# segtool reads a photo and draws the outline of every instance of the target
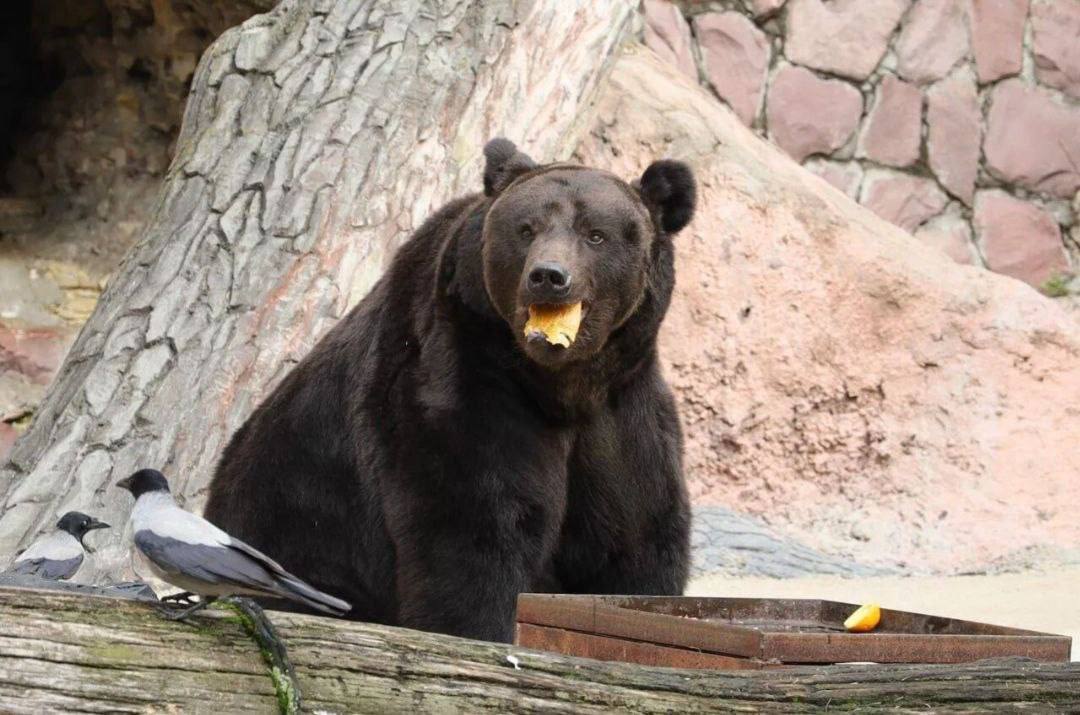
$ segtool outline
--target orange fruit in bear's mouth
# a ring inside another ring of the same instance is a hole
[[[524,332],[525,337],[530,340],[541,337],[551,344],[568,348],[576,338],[582,318],[582,302],[567,304],[534,304],[529,306],[529,317],[525,325]]]

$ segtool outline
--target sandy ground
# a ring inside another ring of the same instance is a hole
[[[966,619],[1071,636],[1073,640],[1072,660],[1080,660],[1080,567],[1070,567],[1059,571],[977,576],[934,577],[880,577],[853,579],[823,576],[790,579],[740,578],[709,576],[693,580],[686,595],[742,597],[819,598],[861,603],[877,602],[884,607]]]

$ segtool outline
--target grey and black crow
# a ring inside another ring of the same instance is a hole
[[[84,561],[84,550],[93,554],[93,549],[84,543],[83,539],[90,530],[109,528],[109,525],[85,514],[76,511],[66,512],[56,525],[56,530],[33,542],[28,548],[18,555],[6,573],[22,575],[29,575],[50,580],[65,580],[71,578],[78,570]]]
[[[204,519],[180,508],[172,496],[165,478],[158,470],[143,469],[116,483],[129,491],[137,500],[131,515],[135,547],[147,560],[152,571],[163,580],[201,598],[199,603],[172,616],[181,620],[221,596],[261,596],[287,599],[333,615],[341,615],[352,609],[349,603],[321,592],[284,570],[281,565],[252,547],[234,538]]]

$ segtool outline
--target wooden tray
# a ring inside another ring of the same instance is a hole
[[[595,659],[687,668],[742,669],[848,662],[905,663],[960,663],[988,658],[1017,656],[1052,662],[1068,662],[1071,646],[1070,637],[882,608],[881,624],[871,633],[845,633],[842,622],[858,605],[825,600],[521,594],[518,599],[516,645]]]

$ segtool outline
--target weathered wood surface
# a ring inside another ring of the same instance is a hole
[[[187,506],[198,506],[222,446],[268,390],[380,275],[391,253],[436,206],[455,195],[480,189],[481,147],[491,136],[508,135],[541,160],[557,159],[630,22],[636,0],[288,0],[222,35],[203,56],[195,77],[175,155],[145,234],[115,275],[71,351],[28,432],[18,442],[0,476],[0,556],[15,553],[66,509],[79,508],[115,524],[124,524],[131,501],[110,484],[135,468],[162,467]],[[79,575],[80,581],[130,577],[124,530],[117,527],[99,537],[106,542]]]
[[[958,666],[836,666],[747,673],[673,670],[604,663],[405,630],[273,612],[271,618],[288,647],[307,712],[697,712],[738,711],[799,712],[846,709],[887,709],[897,712],[1080,709],[1080,664],[1041,664],[1028,661],[990,661]],[[0,712],[274,712],[278,706],[274,684],[256,646],[230,611],[213,612],[189,625],[164,621],[145,603],[40,591],[0,589]],[[512,654],[521,669],[506,658]]]

